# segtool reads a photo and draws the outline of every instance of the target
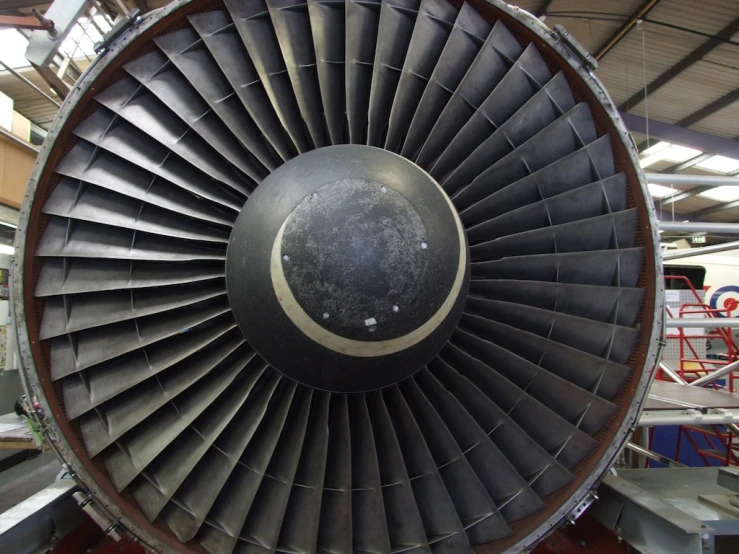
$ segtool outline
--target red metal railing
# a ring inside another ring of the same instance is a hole
[[[739,350],[733,339],[732,329],[720,327],[721,316],[732,317],[732,309],[712,308],[704,302],[688,278],[684,276],[665,276],[666,280],[680,281],[686,285],[686,289],[691,291],[696,301],[680,305],[677,317],[686,318],[699,316],[716,319],[717,327],[697,334],[688,334],[683,327],[677,328],[665,338],[679,340],[679,367],[674,370],[686,381],[690,382],[739,359]],[[720,425],[701,426],[679,426],[674,459],[678,461],[683,438],[691,445],[706,466],[711,465],[710,460],[717,460],[726,465],[739,465],[739,453],[735,449],[739,447],[734,441],[734,436]],[[726,345],[726,359],[711,359],[700,357],[694,346],[694,341],[718,341]],[[734,374],[730,373],[726,378],[726,387],[735,393]],[[674,317],[672,311],[667,307],[667,316]],[[668,380],[660,371],[656,377]],[[720,388],[717,383],[711,382],[708,386]],[[650,448],[653,433],[650,433]],[[689,367],[696,365],[700,367]]]
[[[684,327],[676,328],[674,332],[667,334],[666,339],[679,339],[679,367],[675,369],[681,377],[689,382],[696,379],[704,374],[714,371],[720,367],[739,359],[739,350],[733,340],[731,328],[722,328],[719,324],[722,313],[726,317],[731,317],[731,310],[727,308],[720,309],[711,307],[704,303],[688,278],[684,276],[665,276],[665,280],[673,280],[683,282],[695,298],[697,302],[681,304],[677,318],[687,318],[691,316],[701,315],[706,318],[716,318],[718,327],[696,334],[687,334]],[[700,357],[691,341],[699,340],[717,340],[726,345],[726,359],[708,359]],[[728,389],[735,392],[733,372],[727,376]],[[668,317],[675,317],[671,310],[667,308]],[[698,364],[699,368],[688,367],[689,364]],[[663,378],[660,371],[658,378]]]
[[[679,455],[683,436],[684,436],[702,460],[706,466],[710,466],[709,458],[720,461],[724,465],[739,465],[739,458],[737,457],[736,446],[733,435],[717,425],[702,427],[685,425],[679,427],[676,446],[676,459],[679,459]],[[706,443],[706,447],[698,443],[701,438]]]

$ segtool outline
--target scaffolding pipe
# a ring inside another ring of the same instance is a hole
[[[739,361],[735,361],[700,378],[690,383],[689,386],[698,387],[716,380],[728,374],[739,370]]]
[[[739,427],[737,424],[733,423],[729,423],[724,426],[737,438],[739,438]]]
[[[675,174],[648,173],[644,175],[649,183],[664,185],[688,185],[717,187],[722,186],[739,186],[739,178],[730,176],[715,176],[697,175]]]
[[[659,367],[662,371],[664,373],[669,376],[672,380],[681,385],[687,385],[688,383],[678,374],[674,370],[668,366],[664,362],[660,362]]]
[[[684,318],[666,318],[666,327],[671,328],[678,328],[683,327],[708,329],[721,328],[735,328],[739,327],[739,318],[723,318],[695,319],[688,317]],[[703,312],[693,312],[697,315],[704,315]]]
[[[8,140],[21,147],[36,155],[39,153],[39,150],[34,146],[0,127],[0,135]]]
[[[689,383],[685,380],[671,368],[661,361],[659,364],[660,369],[677,383],[677,384],[687,386],[700,386],[707,382],[706,378],[709,377],[709,380],[714,380],[722,376],[715,373],[714,374],[710,374],[691,383]],[[725,425],[738,439],[739,437],[739,426],[733,423],[729,423]],[[727,366],[724,370],[732,365],[736,365],[739,362],[735,362]]]
[[[697,256],[726,251],[735,249],[739,249],[739,240],[705,247],[684,249],[663,254],[663,261],[680,259]]]
[[[724,425],[733,424],[739,416],[739,413],[733,410],[721,409],[714,409],[702,410],[698,408],[685,408],[687,409],[667,410],[660,410],[646,411],[642,412],[637,425],[641,427],[646,426],[652,427],[657,426],[692,425]]]
[[[659,224],[660,231],[668,231],[692,233],[706,233],[729,234],[739,234],[739,223],[697,222],[682,222],[660,221]]]
[[[0,65],[12,75],[33,89],[51,103],[55,105],[57,108],[61,107],[61,103],[57,101],[28,79],[0,60]]]
[[[650,459],[674,468],[683,468],[688,467],[683,464],[654,452],[646,449],[632,442],[627,442],[626,448],[649,459]]]

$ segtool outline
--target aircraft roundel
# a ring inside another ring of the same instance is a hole
[[[739,317],[739,286],[735,285],[729,285],[710,289],[706,293],[706,301],[712,309],[731,310],[731,312],[724,311],[718,313],[719,317]]]

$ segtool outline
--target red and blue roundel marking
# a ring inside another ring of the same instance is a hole
[[[739,314],[739,286],[735,285],[727,285],[707,292],[708,297],[707,302],[712,309],[730,310],[730,314],[725,311],[718,313],[719,317],[737,317]]]

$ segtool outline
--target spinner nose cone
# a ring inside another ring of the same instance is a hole
[[[469,255],[461,222],[452,203],[433,178],[412,162],[385,150],[366,146],[346,145],[320,148],[290,160],[266,178],[245,205],[234,226],[229,243],[226,265],[228,294],[235,318],[248,341],[270,364],[284,374],[308,386],[335,392],[359,392],[382,388],[410,376],[431,360],[449,339],[459,319],[469,283]]]

